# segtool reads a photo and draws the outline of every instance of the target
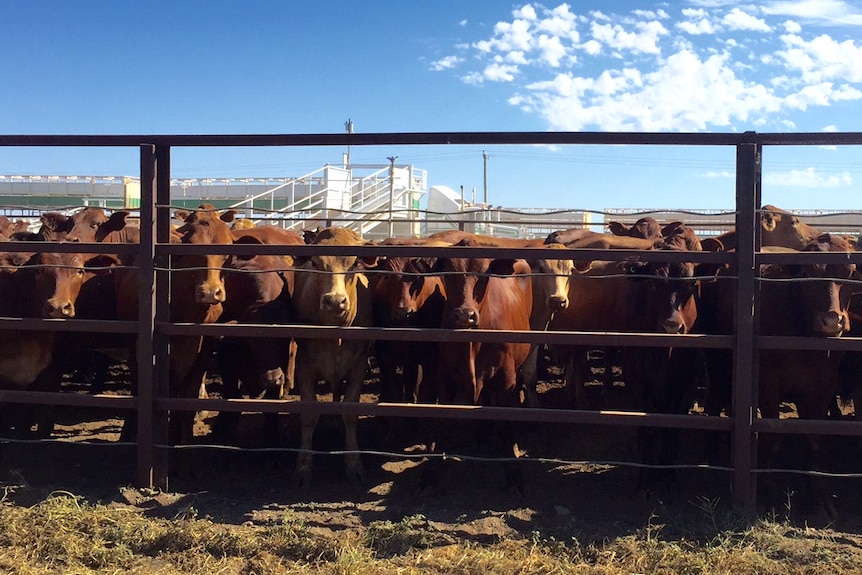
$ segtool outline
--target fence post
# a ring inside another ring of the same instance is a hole
[[[736,303],[736,334],[733,357],[733,434],[732,438],[733,488],[733,502],[747,511],[753,510],[756,496],[756,479],[752,472],[757,460],[757,438],[753,430],[753,423],[756,416],[756,370],[758,354],[755,345],[754,305],[757,286],[754,254],[760,247],[759,220],[761,165],[761,149],[754,132],[745,132],[737,146],[736,170],[736,203],[737,265],[738,273]]]
[[[152,486],[167,490],[167,455],[155,451],[155,443],[165,443],[167,439],[166,413],[156,417],[154,410],[154,401],[157,395],[156,390],[163,388],[166,381],[168,352],[166,336],[155,337],[155,322],[168,315],[167,277],[164,272],[157,272],[156,267],[165,268],[163,257],[156,253],[155,244],[157,240],[165,243],[169,241],[169,216],[157,213],[157,207],[170,204],[170,148],[165,146],[141,145],[141,196],[140,217],[141,239],[137,264],[139,271],[139,286],[137,350],[138,377],[137,426],[137,484],[144,486]]]

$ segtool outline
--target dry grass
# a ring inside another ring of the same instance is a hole
[[[407,516],[399,522],[374,522],[362,530],[331,536],[315,534],[290,512],[265,525],[225,525],[195,517],[193,509],[173,519],[149,519],[139,509],[124,506],[87,504],[81,498],[67,492],[56,492],[28,508],[4,501],[0,506],[0,572],[17,575],[66,574],[274,574],[426,574],[439,573],[489,575],[500,574],[592,574],[611,575],[640,573],[663,574],[843,574],[858,573],[862,560],[862,546],[858,538],[826,530],[799,528],[779,520],[760,520],[747,524],[729,517],[716,518],[706,504],[704,521],[684,536],[664,536],[665,526],[649,523],[637,533],[597,543],[549,540],[538,537],[504,540],[489,545],[461,541],[435,530],[422,515]]]

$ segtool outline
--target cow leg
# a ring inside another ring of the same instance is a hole
[[[364,479],[365,473],[359,452],[359,447],[357,431],[358,421],[358,416],[354,414],[344,414],[343,419],[345,430],[345,448],[347,452],[345,456],[346,472],[348,481],[355,484],[360,484]],[[354,367],[348,375],[343,401],[348,402],[359,402],[365,375],[365,367],[367,360],[363,358],[358,361],[358,367]]]
[[[292,478],[293,487],[305,490],[311,487],[313,457],[312,452],[314,431],[319,419],[319,414],[315,412],[300,413],[301,432],[300,443],[300,449],[297,456],[296,466]],[[296,365],[296,382],[299,388],[300,398],[303,402],[317,401],[316,390],[317,380],[315,374],[310,371],[310,367],[304,364],[301,352]],[[315,345],[312,341],[300,343],[299,351],[302,352],[302,345]]]
[[[537,391],[538,377],[538,359],[539,345],[535,344],[531,346],[530,353],[518,371],[519,381],[519,388],[523,390],[524,396],[524,402],[527,407],[533,408],[537,408],[541,407]]]

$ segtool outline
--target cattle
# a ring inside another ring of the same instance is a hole
[[[223,268],[225,288],[230,297],[223,304],[223,313],[219,319],[221,323],[281,324],[292,322],[291,301],[294,279],[292,256],[283,256],[247,253],[228,256]],[[222,395],[226,398],[239,398],[244,395],[277,399],[293,387],[293,377],[295,348],[289,338],[257,338],[226,336],[218,344],[218,367],[223,387]],[[221,413],[218,418],[216,430],[229,440],[233,439],[238,417],[238,413]],[[251,235],[239,235],[234,244],[261,245],[260,240]],[[276,414],[268,414],[267,421],[270,426],[266,431],[266,438],[275,438]]]
[[[32,254],[21,267],[0,268],[0,316],[9,317],[71,319],[76,316],[76,303],[84,283],[101,269],[116,262],[111,258],[96,254],[58,253],[43,252]],[[27,331],[3,328],[0,332],[0,385],[3,389],[48,391],[59,389],[60,375],[54,355],[57,332]],[[50,419],[43,413],[38,423],[38,434],[43,437],[50,435],[52,426]]]
[[[437,328],[440,324],[445,297],[443,283],[439,277],[419,274],[416,258],[407,256],[389,256],[380,260],[372,280],[373,320],[376,327],[423,328]],[[375,343],[375,356],[380,373],[381,385],[379,402],[433,402],[435,398],[435,375],[437,356],[437,343],[378,339]],[[380,242],[381,245],[401,245],[450,246],[448,242],[419,238],[412,240],[389,238]]]
[[[269,245],[305,245],[304,237],[298,233],[291,230],[287,230],[274,226],[258,226],[249,228],[235,228],[231,230],[232,234],[236,240],[243,238],[255,238],[259,243]]]
[[[662,228],[654,218],[650,217],[644,217],[639,219],[633,225],[628,225],[620,222],[612,221],[607,224],[609,229],[613,235],[635,237],[650,240],[654,240],[659,239],[665,235],[662,232]]]
[[[301,324],[345,327],[373,325],[371,291],[364,269],[376,264],[376,258],[360,258],[356,256],[327,254],[325,248],[336,246],[358,246],[366,243],[356,231],[332,226],[315,232],[311,244],[322,247],[321,253],[310,257],[296,258],[293,309],[297,322]],[[324,381],[331,387],[334,401],[358,402],[366,372],[371,341],[337,338],[320,339],[297,338],[295,381],[303,401],[316,401],[317,382]],[[295,487],[309,488],[312,477],[312,441],[319,414],[303,413],[301,417],[301,431],[300,450],[292,481]],[[343,419],[345,427],[346,468],[348,480],[358,482],[364,478],[364,469],[358,453],[357,415],[345,415]]]
[[[22,241],[58,241],[91,242],[95,241],[96,230],[109,219],[102,208],[85,207],[71,216],[67,216],[58,212],[45,212],[40,217],[41,224],[39,230],[35,233],[27,231],[17,231],[12,234],[10,239]]]
[[[855,264],[844,263],[825,265],[817,264],[761,265],[757,333],[767,336],[839,337],[851,329],[849,307],[851,299],[862,290],[857,283],[847,281],[858,277]],[[757,406],[763,418],[778,418],[780,402],[794,402],[799,418],[825,418],[839,390],[843,362],[848,356],[842,351],[761,349],[758,355]],[[706,414],[713,415],[731,411],[732,353],[728,350],[706,350],[709,384],[706,405]],[[717,283],[704,293],[706,300],[705,315],[698,331],[719,334],[734,333],[735,292],[733,283],[726,280]],[[805,246],[802,252],[851,251],[851,246],[843,237],[823,233]],[[777,454],[778,441],[764,450],[764,463],[770,463]],[[809,439],[809,446],[814,449],[816,458],[817,444]],[[773,248],[767,251],[792,251],[787,248]],[[724,273],[732,277],[733,268]],[[768,495],[777,496],[773,489]]]
[[[14,234],[27,234],[29,230],[29,224],[23,220],[12,221],[6,215],[0,215],[0,241],[6,241],[12,238]]]
[[[717,266],[710,264],[695,264],[691,262],[635,262],[623,264],[628,274],[622,302],[624,331],[684,335],[692,332],[698,319],[700,294],[704,278],[711,278],[717,271]],[[621,349],[621,365],[627,393],[632,397],[636,410],[654,413],[687,414],[691,408],[702,364],[698,350],[681,347],[640,347],[626,346]],[[675,462],[678,443],[678,429],[666,429],[638,428],[641,462],[645,464],[669,464]],[[674,476],[673,472],[643,468],[639,478],[639,487],[649,490],[659,481],[670,482]],[[655,249],[672,252],[687,251],[685,234],[680,234],[677,241],[667,240]]]
[[[598,233],[586,228],[572,228],[563,230],[559,230],[552,232],[545,238],[544,243],[547,244],[556,243],[566,245],[581,239],[585,237],[598,235]]]
[[[522,259],[466,257],[456,258],[437,258],[427,271],[441,275],[447,293],[440,328],[447,329],[529,330],[533,298],[531,272],[528,262]],[[530,353],[531,344],[516,342],[459,342],[441,341],[439,345],[436,392],[440,404],[516,407],[520,405],[517,372]],[[501,423],[502,449],[508,457],[519,454],[512,426]],[[506,484],[524,490],[523,478],[518,468],[506,464]],[[438,450],[454,437],[451,429],[447,432],[440,432],[433,444]],[[467,247],[478,247],[476,240],[466,239],[455,245]],[[436,482],[434,466],[427,470],[426,483]]]
[[[761,208],[760,219],[761,246],[782,247],[800,250],[822,234],[820,230],[804,222],[798,217],[791,213],[771,205],[766,205]],[[735,250],[737,246],[736,230],[731,230],[709,240],[716,243],[709,251],[726,251]]]
[[[170,286],[170,321],[180,323],[215,323],[221,315],[227,295],[221,270],[227,256],[216,254],[174,256],[171,263],[172,271]],[[212,341],[201,336],[177,336],[170,336],[169,379],[169,397],[201,397],[205,379],[212,351]],[[210,204],[202,204],[187,216],[182,226],[177,229],[181,242],[191,244],[232,244],[234,238],[227,224],[234,219],[235,210],[228,210],[221,214]],[[117,297],[117,319],[129,321],[138,321],[138,307],[139,273],[135,268],[116,273],[115,286]],[[171,440],[183,443],[191,442],[193,413],[181,412],[171,417]],[[128,437],[134,424],[124,427],[124,437]]]
[[[530,322],[531,329],[535,331],[545,331],[555,312],[568,306],[569,281],[574,270],[586,266],[581,262],[575,262],[570,258],[536,257],[529,260],[533,290],[533,300]],[[448,230],[431,235],[430,238],[441,239],[451,242],[471,241],[480,246],[497,247],[559,249],[568,247],[557,241],[559,236],[549,236],[545,240],[533,239],[501,238],[471,233],[458,230]],[[539,407],[539,402],[536,390],[538,375],[538,345],[533,343],[530,354],[519,370],[519,388],[523,390],[527,403],[532,407]]]

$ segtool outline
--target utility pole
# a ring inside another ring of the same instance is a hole
[[[344,122],[344,127],[348,135],[354,133],[354,124],[350,118]],[[345,157],[344,166],[345,168],[349,168],[350,164],[350,145],[348,142],[347,148],[347,152]]]
[[[488,201],[488,174],[487,172],[489,155],[483,150],[483,173],[484,193],[483,202],[487,207]]]
[[[395,162],[398,156],[391,156],[386,158],[390,161],[389,180],[390,178],[389,187],[390,197],[389,220],[389,237],[394,237],[394,223],[393,219],[394,201],[395,177]]]

